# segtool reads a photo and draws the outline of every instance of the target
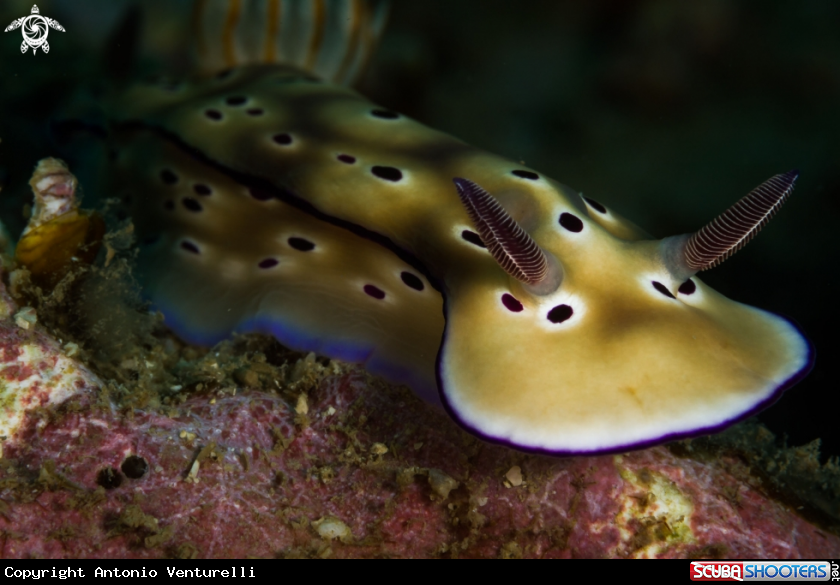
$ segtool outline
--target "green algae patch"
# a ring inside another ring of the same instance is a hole
[[[674,544],[684,545],[693,543],[696,539],[688,523],[695,509],[691,499],[673,481],[662,475],[645,468],[635,471],[624,465],[623,456],[615,455],[613,460],[620,477],[636,490],[624,490],[625,496],[621,506],[621,510],[615,519],[615,525],[619,528],[622,541],[629,546],[631,556],[639,558],[655,558]]]
[[[771,494],[773,498],[787,505],[805,519],[834,534],[840,534],[840,459],[833,457],[822,463],[820,459],[820,441],[816,440],[806,445],[790,447],[759,422],[749,420],[714,435],[676,442],[668,445],[670,451],[680,457],[724,465],[728,472],[745,484]]]
[[[136,504],[130,504],[125,506],[113,523],[112,527],[109,533],[109,537],[115,537],[125,535],[134,535],[142,545],[149,549],[159,547],[171,540],[174,534],[173,528],[169,526],[160,526],[159,520],[155,517],[146,513]]]

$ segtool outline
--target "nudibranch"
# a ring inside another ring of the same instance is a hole
[[[779,316],[725,298],[695,277],[741,248],[775,212],[793,190],[795,171],[771,178],[697,233],[656,240],[613,210],[532,169],[478,149],[379,105],[332,81],[346,74],[346,64],[360,60],[359,44],[376,19],[354,20],[353,50],[328,57],[315,53],[324,4],[313,2],[302,42],[310,48],[284,64],[252,62],[282,60],[282,50],[263,59],[245,59],[235,43],[227,47],[228,69],[175,82],[139,84],[120,96],[110,113],[113,183],[131,210],[141,242],[140,269],[149,295],[175,332],[193,343],[212,344],[235,332],[267,331],[292,348],[365,364],[370,371],[411,387],[426,400],[441,403],[460,424],[482,438],[530,451],[564,455],[616,452],[718,430],[767,406],[810,369],[814,351],[795,325]],[[229,16],[221,21],[230,42],[238,19]]]

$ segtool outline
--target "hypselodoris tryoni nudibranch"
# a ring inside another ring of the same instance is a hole
[[[235,332],[266,331],[291,348],[364,364],[372,372],[412,388],[424,399],[442,404],[457,422],[480,437],[525,450],[555,454],[606,453],[719,430],[768,405],[810,369],[814,353],[796,326],[784,318],[725,298],[694,276],[738,251],[766,222],[792,192],[796,172],[774,176],[694,234],[656,240],[607,207],[536,171],[471,146],[370,101],[343,85],[364,62],[382,23],[381,4],[364,2],[286,2],[203,2],[194,15],[204,71],[180,81],[134,85],[109,106],[113,182],[128,202],[141,239],[141,273],[149,295],[176,333],[193,343],[212,344]]]

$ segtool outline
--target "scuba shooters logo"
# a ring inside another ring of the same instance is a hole
[[[40,15],[37,5],[33,5],[30,15],[14,20],[3,32],[7,32],[21,28],[23,37],[23,41],[21,45],[21,52],[26,53],[31,46],[33,55],[36,54],[38,48],[42,49],[44,53],[48,53],[50,49],[47,39],[50,27],[61,32],[65,32],[65,30],[56,20]]]
[[[838,563],[830,563],[826,561],[692,561],[690,569],[690,580],[695,581],[826,581],[833,580],[832,564],[836,568]]]

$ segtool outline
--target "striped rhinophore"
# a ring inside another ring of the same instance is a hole
[[[769,221],[791,194],[799,171],[791,171],[774,176],[760,185],[715,219],[692,235],[686,244],[685,251],[685,262],[690,269],[700,271],[715,267],[731,256],[749,242]]]
[[[506,272],[518,280],[532,285],[540,283],[548,274],[548,263],[543,252],[532,238],[516,222],[489,193],[473,182],[462,178],[455,178],[454,181],[460,198],[486,246],[493,257]]]
[[[363,70],[373,52],[386,20],[388,8],[388,2],[365,0],[200,0],[194,4],[193,22],[199,66],[205,71],[213,72],[241,65],[261,63],[279,63],[296,65],[334,83],[351,85]]]

